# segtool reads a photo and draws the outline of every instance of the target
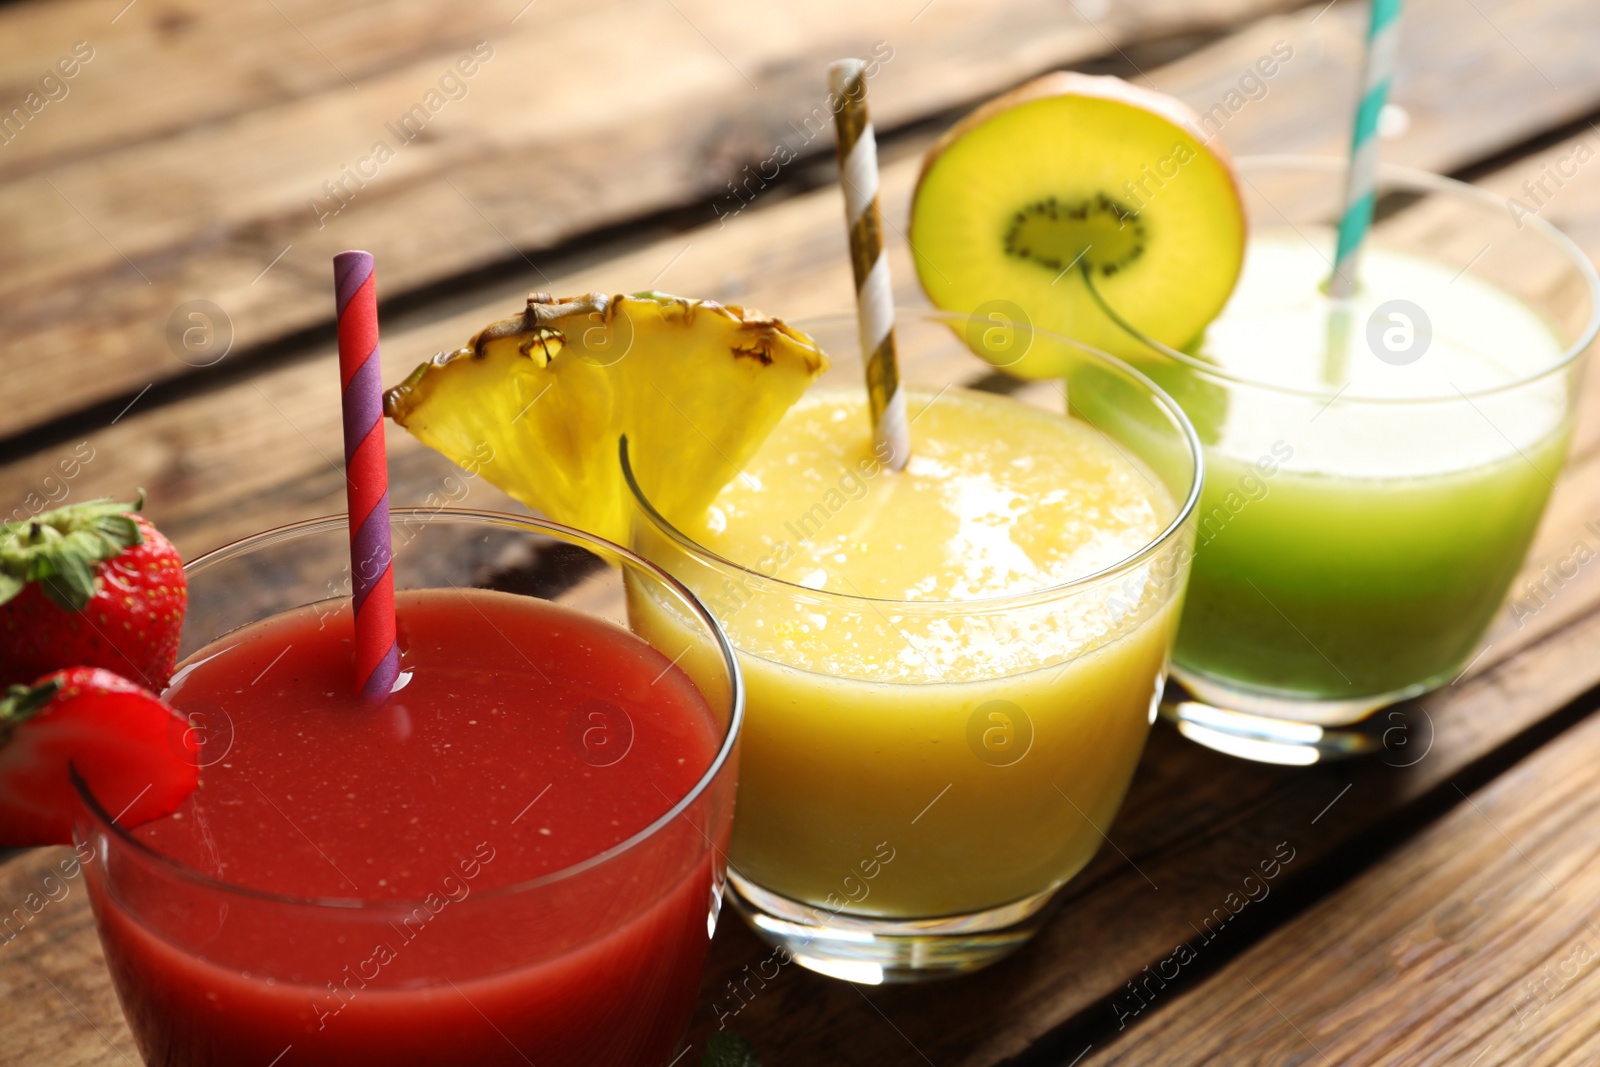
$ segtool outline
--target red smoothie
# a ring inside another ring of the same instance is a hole
[[[201,788],[177,813],[133,831],[154,852],[205,877],[182,876],[169,864],[131,849],[111,849],[107,874],[89,863],[89,882],[110,967],[141,1052],[151,1064],[298,1067],[358,1064],[665,1065],[676,1050],[698,989],[730,794],[712,787],[663,828],[611,858],[544,884],[526,885],[594,856],[642,831],[692,789],[714,760],[723,732],[688,675],[633,634],[592,617],[530,598],[470,589],[399,593],[397,615],[405,683],[382,709],[365,708],[351,696],[350,615],[312,605],[230,633],[188,659],[165,696],[204,727]]]

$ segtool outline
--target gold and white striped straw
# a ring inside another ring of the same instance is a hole
[[[829,65],[829,87],[840,100],[834,105],[837,146],[857,299],[859,339],[865,365],[875,444],[890,470],[902,470],[911,455],[905,398],[899,379],[895,345],[893,297],[882,230],[876,145],[866,99],[865,62],[859,59],[843,59]]]

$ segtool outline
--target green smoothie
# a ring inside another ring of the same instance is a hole
[[[1375,247],[1368,251],[1343,358],[1332,355],[1327,301],[1319,295],[1331,240],[1302,230],[1253,237],[1238,289],[1196,353],[1227,372],[1178,387],[1208,449],[1196,553],[1174,660],[1188,681],[1266,698],[1359,703],[1448,681],[1474,654],[1525,555],[1562,462],[1570,429],[1567,376],[1539,373],[1559,363],[1564,349],[1554,329],[1524,303],[1472,275]]]

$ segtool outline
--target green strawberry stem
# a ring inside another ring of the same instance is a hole
[[[143,509],[144,495],[130,502],[99,499],[48,511],[32,518],[0,525],[0,605],[19,595],[28,583],[37,581],[48,598],[67,611],[83,611],[96,591],[96,564],[112,559],[143,541],[143,535],[130,513]]]
[[[0,700],[0,747],[9,739],[11,733],[18,725],[42,711],[64,686],[61,677],[52,677],[36,686],[13,685],[6,690],[4,698]]]

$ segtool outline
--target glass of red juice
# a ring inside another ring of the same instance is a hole
[[[253,536],[193,561],[181,668],[166,693],[200,742],[201,788],[174,814],[130,830],[118,827],[83,785],[77,830],[99,934],[124,1012],[146,1063],[175,1067],[322,1067],[326,1065],[666,1065],[681,1048],[719,908],[734,795],[743,688],[731,648],[706,610],[676,580],[625,549],[558,525],[509,515],[451,510],[395,510],[392,521],[402,679],[383,706],[364,706],[354,694],[347,521],[316,519]]]

